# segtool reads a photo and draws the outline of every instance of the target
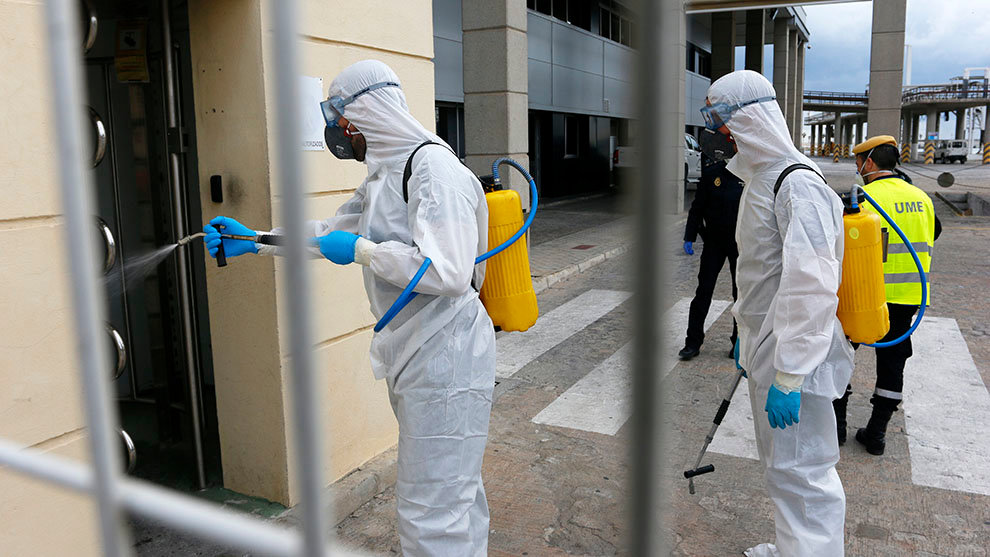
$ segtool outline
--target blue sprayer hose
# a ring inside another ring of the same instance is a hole
[[[520,239],[530,227],[536,215],[538,203],[538,194],[535,182],[532,177],[522,165],[510,158],[503,157],[494,161],[492,165],[492,173],[496,187],[500,185],[499,165],[506,164],[518,170],[528,181],[531,192],[531,206],[528,217],[520,229],[510,238],[498,246],[478,256],[475,261],[476,265],[499,253]],[[426,257],[417,272],[383,316],[374,327],[374,332],[379,332],[414,298],[419,294],[414,290],[431,264],[431,260]]]
[[[894,340],[863,345],[878,348],[886,348],[899,344],[908,338],[918,327],[925,313],[927,302],[927,277],[922,264],[912,244],[903,232],[875,200],[861,187],[857,185],[853,189],[851,196],[851,207],[854,209],[858,208],[856,189],[860,190],[866,198],[886,221],[892,226],[907,247],[918,269],[921,281],[921,300],[919,314],[908,330],[902,335]]]

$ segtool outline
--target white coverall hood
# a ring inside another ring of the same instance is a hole
[[[736,111],[726,124],[738,148],[738,153],[729,161],[727,169],[745,182],[749,181],[757,172],[779,164],[786,160],[813,165],[811,161],[797,150],[793,143],[786,123],[777,101],[768,101],[749,105]],[[709,88],[708,97],[712,104],[723,102],[733,104],[776,95],[773,85],[761,74],[750,70],[743,70],[730,73],[715,81]]]
[[[739,149],[727,168],[746,182],[738,213],[736,239],[739,252],[737,263],[737,300],[732,309],[739,327],[740,364],[746,369],[760,459],[765,468],[768,492],[775,506],[776,547],[766,543],[751,549],[746,555],[843,555],[845,496],[835,466],[839,457],[835,417],[831,402],[843,394],[852,371],[853,351],[836,316],[843,249],[842,207],[838,197],[817,174],[818,167],[795,148],[778,103],[773,101],[750,104],[736,111],[726,123]],[[770,428],[764,406],[779,371],[802,381],[800,422],[781,430]],[[762,75],[752,71],[736,71],[712,83],[707,96],[711,102],[737,103],[774,95],[774,88]],[[784,168],[802,162],[816,171],[797,170],[787,176],[776,194],[773,187]]]
[[[344,108],[344,115],[364,136],[367,146],[366,162],[372,175],[380,166],[401,160],[403,164],[414,148],[426,141],[432,141],[446,145],[438,136],[426,130],[409,112],[404,93],[400,87],[384,87],[362,94]],[[330,83],[329,96],[338,95],[345,98],[375,83],[390,82],[401,83],[398,77],[390,67],[377,60],[363,60],[346,68]]]

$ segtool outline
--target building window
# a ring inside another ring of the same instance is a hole
[[[564,119],[564,146],[565,150],[564,154],[565,158],[578,156],[579,143],[578,116],[566,116]]]
[[[627,46],[635,48],[637,44],[637,33],[634,13],[620,2],[613,0],[606,1],[602,0],[599,5],[599,35],[603,37]]]
[[[686,49],[686,70],[694,72],[706,77],[711,77],[711,54],[688,41]]]

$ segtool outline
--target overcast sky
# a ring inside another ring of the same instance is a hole
[[[990,67],[990,0],[907,0],[906,43],[912,46],[912,69],[911,84],[947,83],[951,77],[960,76],[966,67]],[[869,80],[869,67],[872,9],[872,2],[846,3],[805,7],[811,47],[806,53],[805,89],[858,92],[865,90]]]

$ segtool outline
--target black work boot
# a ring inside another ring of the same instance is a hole
[[[841,398],[832,401],[832,403],[836,419],[838,445],[843,446],[847,439],[847,408],[849,397],[851,393],[851,387],[847,386],[845,393]]]
[[[868,453],[879,456],[884,454],[885,448],[885,438],[886,428],[893,412],[892,410],[874,407],[871,417],[866,428],[859,428],[855,437],[857,441],[864,445]]]
[[[679,351],[678,355],[679,359],[685,361],[690,360],[695,357],[700,353],[700,347],[695,347],[690,345],[686,345]]]

